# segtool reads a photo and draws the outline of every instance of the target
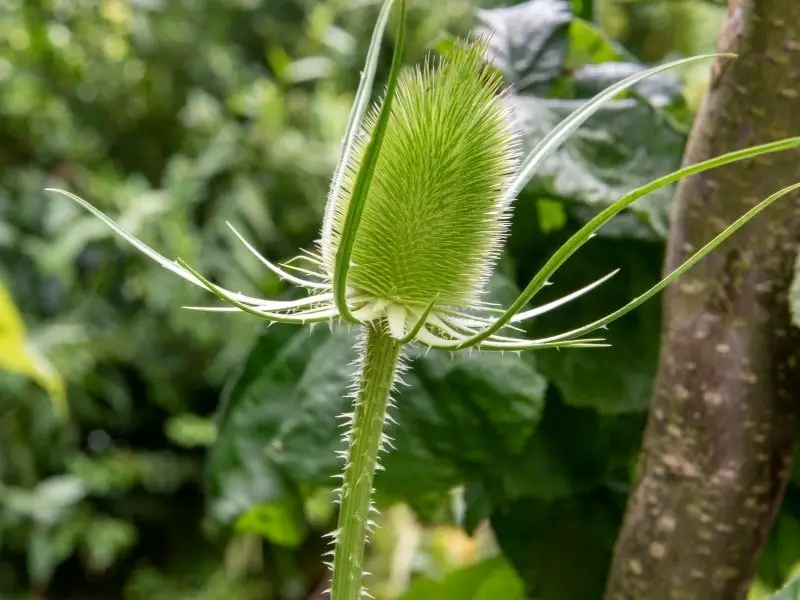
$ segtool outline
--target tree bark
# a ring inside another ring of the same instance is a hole
[[[800,198],[784,199],[751,223],[665,293],[661,354],[639,473],[618,540],[606,590],[606,600],[740,600],[746,597],[760,550],[781,501],[794,456],[800,408],[800,331],[790,325],[788,291],[800,242]],[[693,163],[736,149],[800,133],[800,0],[735,0],[730,2],[719,50],[738,53],[738,59],[721,59],[714,67],[712,85],[694,125],[683,161]],[[677,189],[666,262],[667,271],[675,267],[703,243],[759,200],[800,178],[800,152],[790,151],[752,160],[685,180]]]

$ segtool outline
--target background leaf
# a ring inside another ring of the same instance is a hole
[[[509,83],[514,83],[520,94],[541,94],[547,91],[553,79],[560,74],[564,57],[568,46],[568,35],[571,13],[569,2],[564,0],[529,0],[512,6],[488,10],[476,10],[478,25],[475,34],[489,36],[491,41],[489,50],[493,62],[504,74]]]
[[[297,382],[306,369],[307,353],[318,344],[322,330],[310,335],[285,325],[278,325],[267,330],[245,364],[237,380],[228,391],[218,423],[219,434],[209,456],[207,472],[207,488],[212,501],[210,512],[216,521],[225,525],[235,524],[241,530],[259,533],[279,544],[297,545],[302,538],[302,505],[297,490],[275,461],[275,454],[281,450],[269,441],[275,439],[287,415],[296,408],[295,403],[302,393],[296,390]],[[291,517],[285,521],[274,518],[276,514]]]
[[[215,500],[217,518],[226,521],[254,501],[249,495],[259,485],[244,483],[264,479],[264,487],[277,491],[275,469],[304,491],[333,486],[331,477],[343,468],[335,452],[343,447],[337,416],[349,410],[348,386],[353,368],[355,338],[342,326],[329,333],[324,329],[315,329],[312,335],[286,326],[272,326],[254,348],[249,365],[233,385],[220,424],[219,438],[211,452],[209,492]],[[530,361],[511,355],[458,355],[452,359],[444,353],[432,352],[426,356],[413,356],[404,386],[396,397],[395,424],[387,429],[397,449],[381,457],[386,469],[376,477],[377,491],[387,500],[404,500],[424,510],[427,502],[499,462],[522,452],[542,413],[545,383]],[[277,358],[269,358],[275,335],[288,335],[288,331],[295,331]]]
[[[579,600],[602,597],[606,573],[611,557],[611,550],[624,508],[624,497],[602,489],[590,493],[549,502],[527,498],[514,503],[507,508],[496,512],[492,518],[492,523],[504,552],[523,576],[527,584],[527,591],[530,596],[542,600]]]
[[[545,501],[551,501],[579,495],[605,484],[625,487],[634,466],[634,460],[638,453],[643,419],[641,415],[612,416],[600,415],[592,409],[578,408],[566,405],[554,389],[548,395],[544,414],[537,430],[529,439],[524,449],[514,458],[474,481],[471,502],[483,502],[492,507],[502,508],[519,499],[529,497]],[[518,468],[523,463],[526,469]]]
[[[419,580],[413,583],[408,592],[400,596],[397,600],[490,600],[501,597],[505,600],[524,600],[525,596],[523,584],[508,563],[503,558],[493,558],[451,573],[441,581]]]
[[[649,402],[658,355],[660,335],[660,306],[655,302],[648,303],[610,326],[602,333],[612,347],[574,352],[551,350],[539,352],[537,358],[540,370],[560,391],[565,402],[572,405],[590,407],[602,413],[628,413],[646,410]],[[591,239],[584,252],[594,255],[590,264],[581,253],[566,264],[554,277],[554,285],[542,293],[536,304],[544,303],[618,268],[620,272],[609,282],[565,307],[533,321],[528,328],[531,335],[544,336],[572,329],[608,314],[657,282],[661,259],[661,247],[651,242],[631,240],[610,241],[604,238]]]

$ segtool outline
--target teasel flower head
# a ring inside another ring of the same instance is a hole
[[[455,43],[436,60],[430,59],[421,67],[409,68],[400,74],[386,130],[353,246],[348,286],[359,303],[354,315],[360,320],[374,320],[386,317],[393,333],[403,338],[407,327],[431,305],[434,317],[440,309],[457,311],[479,306],[484,289],[503,247],[511,214],[511,199],[505,196],[519,163],[519,141],[512,127],[510,112],[502,94],[502,76],[485,63],[486,44],[482,39],[473,44]],[[365,149],[380,115],[380,104],[369,113],[349,158],[333,180],[319,244],[322,270],[333,281],[336,257]]]
[[[519,323],[554,310],[605,282],[615,271],[559,299],[537,307],[527,305],[557,271],[599,228],[642,196],[692,174],[754,156],[799,146],[800,138],[791,138],[734,152],[686,167],[630,192],[590,220],[547,260],[514,302],[504,309],[485,302],[486,286],[507,237],[513,202],[535,174],[539,165],[608,100],[650,76],[692,62],[726,55],[700,55],[641,71],[616,83],[585,103],[550,132],[523,158],[502,76],[486,62],[487,40],[460,41],[420,66],[401,69],[405,22],[405,0],[399,0],[402,7],[389,81],[382,99],[368,111],[377,66],[379,48],[394,0],[385,0],[375,27],[359,87],[345,133],[341,156],[331,182],[321,232],[315,251],[304,253],[283,266],[271,262],[238,232],[232,231],[251,253],[280,278],[309,291],[307,297],[289,301],[253,297],[219,287],[181,260],[171,261],[125,231],[88,202],[68,192],[55,189],[85,207],[146,255],[177,275],[216,294],[227,306],[186,308],[220,312],[242,311],[272,322],[307,324],[339,321],[383,327],[396,340],[450,350],[473,348],[496,351],[515,351],[554,347],[595,347],[605,345],[602,339],[589,336],[657,294],[770,204],[798,187],[787,187],[755,206],[653,287],[609,315],[575,329],[543,339],[521,339]]]

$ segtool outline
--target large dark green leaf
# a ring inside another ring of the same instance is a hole
[[[800,496],[792,485],[787,491],[782,510],[775,520],[758,561],[758,579],[772,589],[778,588],[797,572],[800,561],[800,507],[798,503]]]
[[[293,485],[275,462],[275,448],[270,445],[293,407],[293,401],[299,393],[298,381],[306,370],[308,353],[318,346],[321,330],[309,334],[305,330],[300,336],[294,327],[276,324],[263,334],[234,383],[227,392],[218,425],[219,433],[209,455],[207,469],[207,489],[211,498],[210,513],[217,522],[228,525],[236,523],[247,530],[255,530],[276,542],[293,545],[301,540],[303,524],[300,498]]]
[[[566,403],[576,406],[591,407],[603,413],[616,413],[642,411],[648,407],[657,362],[660,333],[660,303],[652,300],[601,331],[612,347],[583,350],[547,350],[536,353],[537,363],[542,373],[560,390]],[[582,286],[617,268],[622,269],[614,278],[588,294],[559,309],[533,320],[529,327],[530,335],[541,336],[573,329],[607,314],[623,305],[657,281],[661,262],[661,245],[650,242],[618,239],[597,238],[590,241],[584,250],[567,263],[554,277],[554,285],[543,292],[538,304]],[[551,249],[533,241],[517,240],[515,255],[527,250],[529,256],[538,251],[550,253]],[[537,266],[520,264],[523,278]]]
[[[524,450],[516,459],[497,465],[494,471],[484,476],[482,480],[483,493],[492,505],[503,506],[524,497],[533,497],[546,501],[550,501],[584,493],[601,484],[613,484],[623,487],[628,483],[637,456],[642,432],[643,415],[610,416],[598,414],[595,410],[565,405],[555,392],[548,395],[545,411],[538,428],[526,445]]]
[[[335,451],[342,449],[339,415],[351,409],[347,389],[353,374],[354,336],[344,328],[315,330],[312,336],[298,328],[290,339],[284,327],[272,327],[255,346],[247,366],[231,389],[209,466],[214,515],[224,521],[240,516],[254,504],[278,501],[295,486],[308,490],[332,485],[331,477],[343,467]],[[422,507],[430,497],[441,498],[441,493],[521,454],[542,412],[545,382],[527,357],[459,353],[456,357],[433,352],[426,356],[413,356],[392,415],[399,425],[388,425],[396,449],[382,458],[387,470],[379,474],[375,484],[381,494]]]
[[[268,405],[283,406],[284,416],[279,428],[270,438],[262,438],[263,443],[269,443],[274,460],[296,482],[305,486],[318,487],[332,484],[331,476],[341,468],[341,461],[336,455],[336,451],[342,449],[340,421],[337,417],[349,410],[350,403],[348,387],[355,372],[354,364],[356,338],[344,326],[331,333],[325,328],[314,329],[314,342],[304,348],[303,370],[294,374],[291,392],[269,396],[260,396],[259,403],[266,410],[271,410]],[[273,374],[262,371],[256,384],[267,384]],[[301,329],[296,329],[295,337],[307,337],[308,333]]]
[[[495,65],[502,70],[507,80],[514,83],[520,93],[544,94],[548,91],[554,79],[560,75],[569,44],[569,26],[571,19],[571,7],[567,0],[529,0],[516,5],[488,10],[477,10],[476,14],[479,25],[477,33],[491,36],[490,50]]]
[[[395,439],[396,450],[384,458],[386,469],[377,480],[378,488],[394,497],[419,503],[424,496],[434,491],[445,492],[454,485],[471,480],[476,474],[492,472],[500,465],[515,461],[538,423],[544,403],[545,381],[532,366],[531,357],[502,356],[496,353],[478,354],[459,353],[452,360],[448,355],[431,352],[428,356],[416,359],[407,380],[410,386],[401,392],[397,400],[397,424],[390,427],[389,432]]]
[[[581,20],[570,21],[569,2],[554,0],[530,0],[512,7],[477,12],[482,28],[494,31],[490,52],[493,61],[505,73],[507,82],[514,86],[510,99],[522,134],[525,150],[529,150],[589,97],[632,73],[644,68],[589,24]],[[674,77],[663,75],[645,81],[634,89],[634,94],[608,103],[542,164],[530,190],[566,201],[582,203],[598,209],[607,206],[628,191],[676,169],[679,165],[686,138],[685,128],[676,126],[675,117],[685,113],[680,84]],[[671,188],[664,188],[639,202],[635,208],[655,232],[664,235],[667,229],[668,204],[672,194]]]
[[[629,98],[611,102],[582,127],[557,151],[553,153],[544,161],[532,183],[532,190],[566,200],[584,203],[597,208],[603,208],[617,200],[627,192],[678,168],[685,141],[684,133],[674,128],[664,115],[640,99]],[[582,104],[581,100],[542,99],[534,96],[514,95],[515,112],[523,137],[524,145],[528,151],[566,117]],[[635,210],[645,216],[652,227],[663,235],[667,229],[667,214],[673,188],[663,188],[635,205]]]
[[[624,496],[600,488],[590,493],[550,502],[529,498],[518,501],[506,509],[496,511],[492,517],[492,525],[502,549],[524,579],[529,596],[538,600],[584,600],[601,598],[612,549],[624,505]]]

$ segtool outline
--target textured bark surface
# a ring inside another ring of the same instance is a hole
[[[606,592],[606,600],[740,600],[746,596],[761,547],[782,497],[794,454],[800,407],[800,331],[791,327],[786,298],[800,238],[800,201],[796,197],[779,201],[665,293],[661,357],[638,477],[617,545]],[[687,164],[754,144],[800,134],[800,0],[744,0],[730,3],[719,49],[738,53],[739,59],[721,61],[714,67],[712,87],[698,116],[684,157]],[[686,180],[678,187],[666,268],[673,268],[746,209],[779,188],[800,180],[800,153],[793,151],[752,160]]]

